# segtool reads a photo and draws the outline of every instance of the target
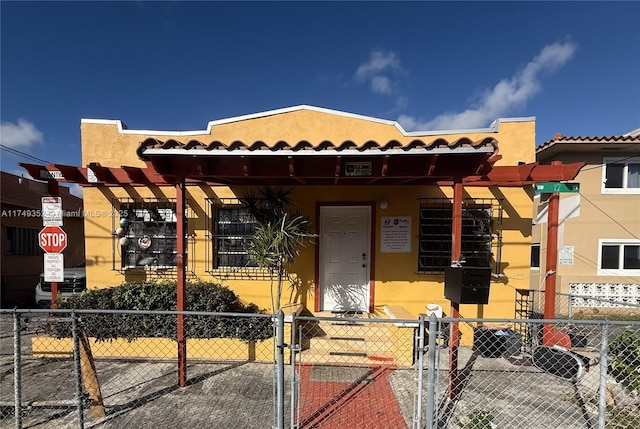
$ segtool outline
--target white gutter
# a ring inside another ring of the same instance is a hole
[[[364,151],[353,149],[338,150],[332,149],[326,149],[318,151],[314,150],[300,150],[296,151],[288,150],[252,150],[242,149],[231,150],[217,149],[213,150],[199,149],[161,149],[155,148],[142,150],[142,155],[162,155],[195,156],[373,156],[396,155],[415,155],[462,154],[491,153],[495,153],[495,148],[491,147],[472,148],[468,147],[460,148],[438,148],[432,149],[416,148],[407,150],[399,149],[390,149],[382,151],[378,149],[368,149]]]

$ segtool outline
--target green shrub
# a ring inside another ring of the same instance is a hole
[[[164,282],[160,283],[129,283],[109,288],[88,290],[82,294],[57,303],[59,309],[141,310],[150,311],[176,311],[177,304],[176,282]],[[87,335],[101,341],[122,338],[130,340],[143,337],[177,338],[177,319],[175,315],[157,314],[116,314],[84,313],[80,315],[82,328]],[[188,314],[185,318],[188,338],[235,338],[247,341],[260,341],[274,336],[270,318],[264,317],[192,316]],[[254,304],[244,305],[233,291],[224,286],[213,283],[191,283],[186,286],[187,302],[187,310],[203,312],[265,314],[265,310],[261,310]],[[70,324],[66,322],[53,322],[48,325],[47,333],[58,338],[71,336]]]
[[[462,424],[464,429],[491,429],[495,428],[495,424],[493,422],[494,418],[493,414],[489,411],[483,410],[475,410],[463,418]]]
[[[613,375],[620,381],[628,386],[633,390],[640,394],[640,338],[637,333],[627,330],[620,335],[609,344],[609,351],[613,358],[611,365]]]

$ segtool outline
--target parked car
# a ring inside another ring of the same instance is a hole
[[[83,263],[73,267],[64,269],[64,282],[57,284],[58,293],[60,294],[63,299],[79,294],[86,289],[86,273],[85,264]],[[39,306],[48,307],[51,303],[51,282],[44,282],[44,273],[41,273],[35,289],[35,301]]]

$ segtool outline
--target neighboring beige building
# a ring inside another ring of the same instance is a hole
[[[537,148],[536,159],[541,164],[550,164],[553,160],[568,163],[580,161],[586,162],[574,181],[580,184],[580,193],[561,193],[558,234],[558,259],[556,289],[558,293],[598,298],[594,300],[573,297],[570,301],[560,296],[556,302],[556,312],[561,314],[579,307],[610,307],[608,300],[640,305],[640,129],[624,135],[596,137],[568,137],[558,134]],[[545,283],[545,265],[547,225],[545,203],[537,196],[538,210],[537,222],[534,216],[531,288],[543,290]]]

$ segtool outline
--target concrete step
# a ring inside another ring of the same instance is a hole
[[[303,363],[339,364],[354,365],[391,365],[395,364],[395,358],[391,352],[377,352],[370,354],[360,353],[336,352],[332,352],[325,350],[310,349],[305,350],[298,354],[297,360]]]
[[[307,323],[302,330],[303,335],[302,342],[304,350],[299,355],[303,362],[316,363],[351,364],[361,364],[365,365],[380,364],[395,364],[395,357],[391,351],[392,345],[389,336],[389,324],[371,322],[365,317],[354,320],[345,320],[337,319],[316,321]]]
[[[332,337],[326,336],[324,337],[318,337],[310,338],[309,343],[309,348],[316,350],[339,351],[369,353],[376,353],[382,351],[389,351],[391,348],[391,343],[388,338],[376,340],[368,340],[363,338],[341,337]]]
[[[365,322],[359,323],[355,323],[336,321],[320,321],[316,322],[306,323],[302,330],[303,336],[308,338],[319,337],[350,338],[376,341],[385,340],[388,336],[389,325],[381,323],[369,323]]]

